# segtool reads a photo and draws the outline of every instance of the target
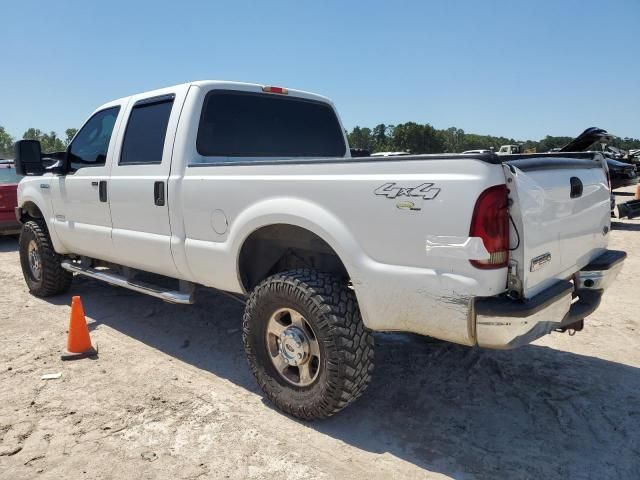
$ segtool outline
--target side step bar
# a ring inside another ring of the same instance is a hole
[[[98,270],[88,267],[83,267],[72,263],[68,261],[64,261],[60,264],[65,270],[105,282],[112,285],[129,289],[141,293],[156,297],[170,303],[183,304],[194,304],[194,285],[187,282],[180,282],[181,286],[186,283],[185,291],[171,290],[156,287],[146,284],[135,283],[130,281],[125,277],[114,273]]]

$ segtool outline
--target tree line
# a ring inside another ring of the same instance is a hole
[[[47,133],[35,128],[30,128],[23,133],[22,139],[31,139],[40,141],[43,152],[47,152],[64,151],[75,135],[78,130],[74,128],[69,128],[65,130],[65,135],[62,139],[57,133],[53,131]],[[4,127],[0,126],[0,158],[13,158],[14,154],[14,144],[16,140],[7,132]]]
[[[561,147],[569,143],[575,137],[555,136],[547,136],[540,140],[517,140],[512,138],[468,133],[461,129],[454,127],[443,129],[437,129],[429,124],[420,124],[413,122],[408,122],[403,124],[393,125],[380,124],[372,128],[355,126],[348,134],[349,143],[352,148],[360,148],[368,150],[372,153],[384,151],[402,151],[414,154],[433,153],[458,153],[468,150],[493,148],[496,152],[501,145],[522,144],[525,149],[540,152],[546,152],[552,149]],[[626,150],[640,148],[640,139],[626,138],[615,138],[609,145]]]
[[[530,140],[521,141],[511,138],[467,133],[458,128],[437,129],[429,124],[419,124],[412,121],[403,124],[393,125],[380,124],[372,128],[355,126],[348,134],[349,143],[352,148],[360,148],[368,150],[372,153],[383,151],[403,151],[415,154],[430,153],[459,153],[467,150],[492,148],[497,151],[501,145],[514,144],[523,144],[525,149],[534,149],[538,152],[545,152],[566,145],[574,137],[548,136],[538,141]],[[43,152],[64,151],[78,130],[74,128],[65,129],[65,137],[60,137],[53,131],[47,133],[35,128],[30,128],[23,133],[22,139],[35,139],[41,142]],[[14,154],[14,138],[0,125],[0,158],[12,158]],[[640,139],[624,137],[614,139],[610,145],[626,150],[640,148]]]

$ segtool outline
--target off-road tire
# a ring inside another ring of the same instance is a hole
[[[70,287],[73,275],[61,267],[61,256],[54,251],[47,228],[43,221],[30,220],[23,225],[19,240],[20,261],[24,278],[31,293],[39,297],[48,297],[66,292]],[[33,276],[29,265],[28,252],[28,247],[32,239],[36,243],[41,262],[41,274],[39,280]]]
[[[354,292],[335,276],[306,269],[297,269],[276,274],[266,279],[255,288],[248,299],[243,319],[243,338],[245,350],[250,367],[264,393],[279,409],[301,419],[308,420],[322,419],[337,413],[359,397],[369,384],[374,365],[374,341],[372,333],[366,329],[362,320]],[[275,368],[267,350],[266,329],[270,317],[280,308],[291,308],[299,312],[313,329],[320,347],[321,357],[317,378],[311,385],[304,387],[293,386],[285,381]]]

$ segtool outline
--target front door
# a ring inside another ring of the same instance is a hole
[[[107,194],[110,165],[114,150],[115,135],[120,119],[121,105],[115,105],[96,112],[77,133],[68,150],[67,157],[70,170],[65,176],[53,177],[50,186],[54,215],[53,226],[63,245],[69,252],[106,260],[113,259],[113,245],[111,241],[111,219]]]

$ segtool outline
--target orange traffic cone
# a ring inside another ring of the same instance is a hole
[[[81,300],[79,296],[73,296],[70,320],[68,334],[67,347],[61,356],[61,360],[68,360],[84,358],[97,355],[97,351],[93,348],[83,309]]]

